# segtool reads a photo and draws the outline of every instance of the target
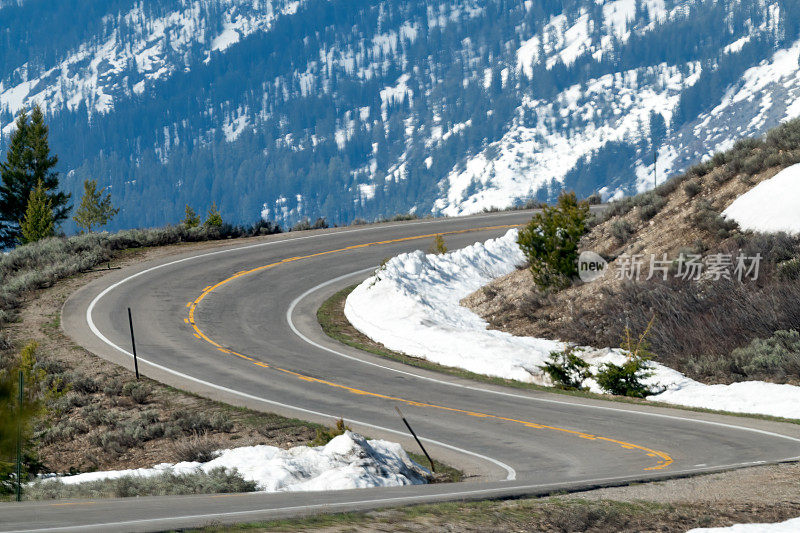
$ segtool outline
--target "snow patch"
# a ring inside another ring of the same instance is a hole
[[[742,229],[768,233],[773,233],[782,231],[793,234],[800,234],[800,164],[796,164],[783,170],[773,177],[760,183],[736,199],[722,214],[725,217],[736,221]]]
[[[403,74],[397,81],[395,86],[385,88],[380,91],[380,95],[383,106],[404,102],[407,96],[411,99],[413,96],[413,91],[408,88],[407,83],[410,78],[408,74]]]
[[[687,533],[795,533],[800,530],[800,518],[796,518],[778,523],[760,523],[738,524],[727,527],[705,528],[697,528],[689,530]]]
[[[228,120],[223,124],[222,129],[226,139],[226,141],[231,142],[237,139],[241,134],[249,125],[249,119],[247,115],[242,113],[238,115],[235,119]]]
[[[318,447],[297,446],[287,450],[267,445],[252,446],[221,450],[213,460],[203,463],[195,462],[165,463],[149,468],[95,472],[51,478],[46,478],[45,482],[56,479],[65,484],[72,485],[107,479],[114,479],[126,476],[150,477],[165,473],[185,474],[199,471],[207,473],[216,468],[236,469],[245,480],[257,482],[258,490],[266,492],[342,490],[346,489],[397,486],[427,483],[428,471],[413,462],[399,444],[381,440],[367,440],[359,435],[349,431],[331,440],[327,445]]]
[[[234,26],[228,26],[222,31],[223,32],[212,40],[211,51],[221,51],[236,43],[240,40],[240,35]]]

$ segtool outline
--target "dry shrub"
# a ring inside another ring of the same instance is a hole
[[[648,340],[659,361],[699,379],[728,382],[747,379],[796,380],[798,359],[791,355],[792,348],[771,349],[762,343],[783,345],[772,337],[779,331],[797,330],[800,323],[800,282],[795,270],[800,253],[800,239],[782,233],[769,235],[747,233],[733,236],[709,252],[752,257],[759,253],[762,257],[757,280],[709,280],[691,281],[674,278],[630,282],[604,289],[602,309],[577,309],[569,316],[553,325],[555,336],[580,344],[600,346],[618,346],[628,326],[633,331],[644,331],[651,317],[656,316]],[[532,301],[531,312],[544,302]],[[750,345],[755,339],[763,339],[759,345]],[[524,312],[524,302],[519,308]]]
[[[207,462],[213,459],[218,455],[216,452],[224,447],[219,439],[205,434],[201,434],[186,438],[182,438],[175,441],[170,445],[171,454],[176,462]]]
[[[36,482],[26,487],[25,498],[31,500],[70,499],[80,498],[153,496],[253,492],[259,489],[254,481],[247,481],[234,469],[216,468],[207,473],[199,470],[189,473],[182,474],[166,473],[150,477],[128,476],[115,479],[100,480],[81,484],[67,485],[57,480],[45,480]]]

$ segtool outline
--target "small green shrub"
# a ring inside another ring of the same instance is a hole
[[[594,377],[601,389],[613,395],[643,398],[662,391],[643,382],[654,374],[651,369],[651,361],[654,355],[649,350],[649,346],[646,338],[654,322],[654,317],[638,339],[634,339],[629,328],[626,327],[622,349],[627,352],[627,360],[621,365],[606,363],[599,368]]]
[[[312,224],[308,218],[304,218],[296,223],[291,229],[291,231],[304,231],[316,229],[325,229],[329,227],[329,226],[325,218],[320,217]]]
[[[768,376],[774,379],[782,380],[789,376],[800,376],[800,333],[796,330],[780,330],[768,339],[754,339],[749,345],[734,350],[731,354],[732,359],[740,362],[744,374],[748,376]]]
[[[228,418],[223,412],[218,412],[211,416],[210,424],[213,430],[229,433],[233,430],[234,426],[233,421]]]
[[[570,346],[566,350],[559,352],[550,352],[549,361],[539,367],[542,370],[548,375],[556,387],[568,390],[581,390],[584,388],[583,384],[591,375],[589,368],[589,364],[579,356],[575,354],[575,346]]]
[[[122,395],[129,396],[136,404],[145,404],[148,402],[152,392],[151,387],[143,383],[135,381],[131,381],[122,386]]]
[[[200,226],[200,218],[189,204],[185,204],[185,215],[182,224],[189,228],[194,228]]]
[[[218,229],[223,226],[223,220],[219,211],[215,203],[212,202],[207,214],[206,219],[203,223],[203,226],[208,229],[216,228]]]
[[[103,391],[106,396],[113,397],[117,397],[122,395],[123,383],[119,380],[115,378],[106,382]]]
[[[655,217],[667,203],[667,200],[663,197],[659,195],[654,191],[650,191],[634,197],[634,204],[639,207],[639,218],[643,221],[648,221]]]
[[[93,427],[97,427],[107,425],[115,425],[118,419],[118,415],[115,414],[107,409],[93,405],[88,405],[82,410],[81,415],[88,424]]]
[[[74,392],[69,392],[50,403],[50,406],[53,411],[59,414],[65,414],[71,412],[77,407],[82,407],[86,405],[91,401],[91,397],[85,394]]]
[[[443,236],[440,234],[436,234],[434,238],[433,242],[429,250],[429,253],[439,255],[447,253],[447,248]]]
[[[403,213],[401,214],[396,214],[392,217],[381,219],[380,222],[388,222],[405,221],[416,220],[420,217],[414,213]]]
[[[72,391],[79,393],[90,394],[97,392],[99,389],[99,385],[97,381],[85,374],[78,372],[73,372],[70,376],[69,381],[69,385]]]
[[[651,389],[642,382],[653,375],[647,360],[641,358],[629,356],[627,360],[621,365],[606,363],[599,368],[595,376],[598,385],[606,392],[614,395],[643,398],[654,393]]]
[[[603,222],[615,217],[620,217],[625,215],[631,211],[635,207],[633,197],[624,197],[610,202],[601,216],[600,222]]]
[[[692,176],[702,177],[706,175],[712,171],[716,166],[712,159],[704,162],[697,164],[693,166],[687,171],[687,175]]]
[[[628,241],[635,231],[635,229],[631,223],[623,219],[613,221],[610,228],[611,236],[620,244],[624,244]]]
[[[687,196],[691,198],[699,194],[702,190],[702,186],[698,180],[693,179],[686,182],[683,189]]]
[[[562,193],[556,206],[544,208],[542,212],[535,214],[529,224],[518,233],[518,244],[528,260],[535,284],[541,289],[566,287],[577,274],[577,266],[578,248],[581,236],[587,231],[587,223],[589,215],[589,205],[584,202],[578,202],[575,193]]]
[[[687,178],[685,174],[680,176],[676,176],[668,179],[661,184],[656,187],[653,191],[657,195],[663,198],[665,198],[674,192]]]
[[[192,411],[177,411],[172,416],[171,421],[179,427],[183,432],[197,434],[206,432],[213,429],[213,424],[210,418],[206,414]]]
[[[800,258],[793,258],[780,262],[778,265],[778,272],[781,279],[788,281],[796,281],[800,280]]]
[[[696,205],[696,209],[693,219],[695,226],[711,233],[722,239],[727,238],[738,228],[738,224],[733,220],[724,218],[721,214],[712,208],[710,203],[705,200],[699,200]]]
[[[309,445],[310,447],[323,446],[330,442],[334,438],[345,433],[347,431],[351,431],[350,427],[346,426],[344,420],[340,418],[336,423],[335,428],[321,428],[317,429],[315,437]]]

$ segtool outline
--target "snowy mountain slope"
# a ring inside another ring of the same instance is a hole
[[[468,161],[464,170],[449,173],[443,186],[444,195],[436,201],[435,208],[447,215],[469,214],[491,207],[503,207],[519,197],[533,197],[542,189],[560,190],[560,183],[581,157],[589,155],[611,142],[627,142],[646,141],[646,128],[652,112],[658,113],[669,121],[683,89],[696,81],[700,71],[699,64],[687,65],[685,75],[677,68],[664,65],[607,75],[587,82],[583,87],[576,85],[560,93],[552,101],[526,100],[519,109],[513,125],[500,141]],[[610,184],[606,184],[601,190],[610,197]],[[487,158],[487,152],[495,152],[495,158]],[[567,123],[567,128],[558,128],[559,123]]]
[[[744,75],[727,89],[716,107],[685,126],[665,140],[665,145],[672,147],[676,155],[673,163],[668,167],[671,172],[678,172],[696,161],[710,157],[714,152],[731,148],[737,139],[747,136],[758,136],[781,122],[800,117],[800,41],[796,41],[791,47],[777,51],[774,55],[760,64],[747,70]]]
[[[468,214],[492,207],[503,207],[521,198],[532,198],[545,189],[551,197],[563,188],[576,188],[566,177],[582,158],[589,160],[610,143],[638,144],[640,155],[621,176],[606,176],[592,187],[583,187],[582,194],[598,191],[609,197],[644,190],[720,150],[724,150],[744,136],[758,136],[779,123],[800,116],[800,93],[796,85],[800,41],[769,55],[718,94],[716,107],[683,124],[673,116],[687,90],[696,84],[704,69],[712,73],[719,68],[719,62],[697,61],[674,65],[664,63],[630,71],[616,72],[569,87],[550,99],[524,99],[508,132],[501,139],[450,172],[440,184],[442,193],[433,210],[449,215]],[[638,4],[647,9],[651,23],[637,27],[636,1],[604,2],[603,11],[607,34],[598,41],[589,39],[585,15],[569,27],[557,16],[545,28],[545,35],[556,36],[549,41],[535,36],[517,49],[517,66],[528,79],[535,75],[531,64],[543,63],[549,70],[560,58],[566,65],[583,55],[602,58],[612,37],[625,42],[633,34],[643,34],[670,20],[685,19],[714,2],[678,2],[667,9],[662,1]],[[759,22],[748,20],[748,33],[722,48],[720,55],[738,55],[745,46],[766,35],[775,39],[785,32],[779,4],[762,1],[756,4],[765,11]],[[650,123],[653,112],[663,117],[670,134],[652,145]],[[744,2],[735,2],[724,19],[731,20]],[[654,176],[653,153],[659,154]]]
[[[102,20],[107,31],[62,54],[55,63],[34,69],[27,62],[10,70],[0,84],[0,107],[14,114],[24,105],[29,107],[38,101],[46,110],[73,109],[84,103],[91,113],[104,113],[113,108],[115,98],[126,97],[143,93],[148,83],[168,77],[177,70],[190,67],[195,60],[208,60],[212,52],[221,51],[253,32],[268,30],[276,16],[296,11],[299,2],[283,2],[234,0],[223,6],[210,0],[178,0],[167,10],[157,13],[144,9],[143,4],[134,3],[129,11],[106,15]],[[10,131],[9,124],[0,124],[6,134]],[[223,8],[212,14],[211,7]]]
[[[550,200],[564,187],[586,195],[599,190],[608,196],[651,186],[653,151],[659,152],[659,181],[745,134],[757,134],[800,111],[795,102],[800,10],[791,0],[580,0],[566,4],[560,1],[472,0],[389,1],[287,0],[103,0],[81,8],[80,0],[65,0],[54,6],[46,0],[4,3],[0,21],[8,20],[0,54],[0,151],[13,128],[13,114],[23,105],[41,102],[50,114],[52,144],[60,156],[64,188],[78,193],[85,177],[110,185],[122,209],[111,228],[161,224],[178,220],[186,202],[201,210],[215,200],[227,221],[250,222],[261,215],[289,225],[304,217],[326,216],[335,223],[408,211],[459,214],[531,199]]]

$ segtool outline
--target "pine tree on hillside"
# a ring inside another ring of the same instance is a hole
[[[16,123],[16,129],[11,137],[6,155],[6,161],[0,164],[0,247],[8,247],[17,244],[22,236],[19,222],[24,218],[31,192],[41,182],[52,205],[54,225],[66,219],[70,208],[67,204],[71,195],[58,191],[58,173],[52,169],[59,159],[55,156],[51,156],[48,138],[48,128],[44,121],[44,114],[37,104],[29,118],[25,108],[19,113]]]
[[[0,248],[14,245],[17,235],[15,225],[22,217],[23,213],[18,213],[15,218],[16,197],[14,193],[16,189],[15,185],[22,182],[25,174],[26,162],[30,155],[26,145],[28,125],[27,111],[23,108],[18,115],[16,122],[16,130],[11,136],[6,156],[6,162],[0,163],[0,207]]]
[[[221,227],[223,224],[223,220],[221,216],[215,203],[213,203],[209,209],[206,219],[203,224],[206,228],[215,227]]]
[[[200,222],[200,217],[198,216],[190,205],[186,204],[185,209],[185,216],[182,222],[187,228],[193,228],[199,226]]]
[[[93,227],[106,225],[120,210],[112,206],[110,194],[102,195],[106,190],[105,187],[97,191],[97,180],[84,180],[84,194],[73,218],[79,228],[91,233]]]
[[[47,191],[40,180],[35,188],[30,194],[24,219],[20,223],[21,236],[20,239],[24,245],[54,235],[54,218],[52,206],[52,200],[46,195]]]

